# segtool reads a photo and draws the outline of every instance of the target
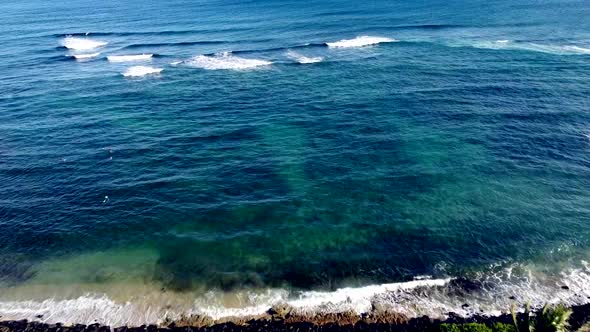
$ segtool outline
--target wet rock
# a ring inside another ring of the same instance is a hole
[[[268,313],[275,318],[285,318],[291,313],[293,308],[288,305],[288,304],[283,303],[272,306],[269,310]]]
[[[472,280],[462,277],[451,280],[449,283],[449,287],[454,290],[457,291],[461,292],[472,293],[481,290],[483,286],[481,282],[473,280]]]
[[[373,302],[372,305],[371,311],[361,317],[362,321],[373,324],[403,324],[407,322],[408,318],[404,315],[394,311],[393,309],[387,306],[380,302]]]
[[[214,325],[215,321],[211,317],[204,315],[200,315],[194,314],[196,315],[188,315],[190,316],[183,315],[178,319],[169,324],[164,324],[170,327],[206,327]]]
[[[98,330],[100,332],[111,332],[111,330],[109,326],[100,326]]]
[[[100,324],[96,323],[94,323],[87,326],[85,331],[88,332],[99,332],[100,326]]]

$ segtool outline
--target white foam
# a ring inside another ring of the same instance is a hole
[[[100,53],[96,52],[98,53],[80,54],[74,54],[70,56],[73,56],[75,59],[80,60],[87,60],[96,57],[100,55]]]
[[[360,47],[378,44],[381,43],[396,42],[397,40],[390,38],[385,37],[365,36],[359,36],[353,39],[349,39],[341,40],[336,42],[326,43],[329,47],[334,48],[343,48]]]
[[[135,66],[128,68],[125,72],[121,73],[126,77],[139,77],[152,74],[158,74],[164,69],[162,68],[156,68],[149,66]]]
[[[285,289],[248,290],[233,292],[229,302],[227,293],[212,291],[200,296],[190,295],[185,296],[189,301],[179,306],[169,304],[176,302],[170,297],[158,301],[162,296],[147,295],[139,292],[127,300],[116,300],[100,294],[89,294],[71,299],[49,299],[41,301],[22,300],[18,301],[0,301],[0,314],[3,319],[21,319],[38,320],[37,315],[44,315],[41,319],[46,322],[85,323],[97,322],[113,326],[157,323],[166,317],[176,318],[183,314],[195,313],[208,315],[215,319],[233,316],[245,316],[262,314],[275,304],[285,303],[293,307],[296,312],[303,313],[317,312],[321,313],[351,311],[361,314],[367,312],[376,304],[410,317],[429,316],[433,318],[445,318],[450,311],[462,316],[477,314],[497,315],[508,311],[513,301],[520,305],[529,302],[534,307],[539,307],[546,303],[562,303],[573,305],[588,303],[590,294],[590,265],[584,261],[579,267],[567,269],[558,274],[546,274],[541,266],[540,272],[534,267],[515,264],[506,266],[491,266],[489,271],[479,273],[473,279],[482,286],[474,290],[465,291],[449,284],[453,279],[421,279],[408,282],[341,288],[334,291],[314,291],[292,292]],[[565,284],[570,289],[562,289]],[[171,294],[165,296],[184,296]]]
[[[153,56],[153,54],[138,54],[136,55],[117,55],[107,56],[108,61],[111,62],[124,62],[141,61],[145,61],[150,60]]]
[[[69,36],[62,41],[62,45],[69,49],[74,50],[90,50],[98,48],[104,46],[109,43],[102,41],[94,40],[86,38],[81,38]]]
[[[241,294],[242,306],[238,308],[226,307],[217,300],[223,296],[210,292],[205,298],[195,300],[195,313],[207,315],[215,319],[227,317],[258,315],[265,313],[269,308],[276,304],[285,303],[301,313],[320,312],[334,312],[353,311],[359,314],[371,311],[372,302],[377,295],[392,292],[402,292],[421,287],[430,287],[443,286],[448,283],[451,279],[436,279],[432,280],[417,280],[408,282],[373,285],[362,287],[353,287],[341,288],[334,291],[310,291],[291,293],[282,289],[274,289],[261,293],[251,293]]]
[[[162,317],[157,317],[153,311],[147,310],[143,313],[135,305],[130,302],[124,303],[117,303],[105,296],[93,295],[89,295],[91,294],[73,299],[58,300],[50,299],[42,301],[12,301],[0,302],[0,312],[3,319],[10,320],[21,319],[38,320],[40,315],[43,322],[54,323],[60,322],[68,324],[72,324],[79,323],[84,324],[99,323],[114,326],[119,326],[129,324],[134,325],[140,322],[156,322]]]
[[[309,64],[321,62],[325,59],[321,57],[307,57],[293,51],[288,51],[287,54],[288,57],[296,61],[301,64]]]
[[[245,70],[260,67],[269,66],[273,63],[265,60],[241,58],[230,54],[227,52],[213,56],[198,55],[185,62],[188,65],[194,67],[210,70]]]
[[[508,40],[497,40],[492,42],[488,41],[479,41],[474,43],[473,46],[477,48],[491,49],[502,50],[502,49],[509,50],[521,50],[554,54],[561,55],[579,55],[590,54],[590,48],[574,45],[562,45],[544,44],[525,42],[515,42]]]
[[[563,46],[565,47],[563,48],[567,51],[573,52],[577,54],[590,54],[590,48],[586,47],[581,47],[572,45]]]
[[[572,45],[549,45],[533,43],[518,43],[511,46],[512,49],[518,49],[530,51],[546,53],[562,55],[571,55],[590,54],[590,49]]]

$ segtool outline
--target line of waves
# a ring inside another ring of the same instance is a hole
[[[579,267],[567,269],[556,275],[547,274],[518,264],[499,268],[495,267],[470,279],[462,278],[431,279],[425,278],[407,282],[373,285],[362,287],[341,288],[334,291],[289,291],[285,289],[243,290],[230,294],[217,291],[212,291],[196,296],[178,293],[158,293],[156,285],[150,294],[140,287],[131,299],[115,300],[105,294],[90,293],[80,297],[64,299],[48,298],[44,300],[0,300],[0,315],[5,319],[19,319],[40,320],[45,322],[82,323],[88,324],[96,322],[112,326],[148,324],[161,322],[165,317],[175,319],[184,314],[194,314],[207,315],[215,319],[227,317],[260,315],[274,305],[285,303],[301,314],[353,311],[360,314],[368,311],[377,306],[413,317],[425,315],[444,319],[450,311],[464,317],[478,314],[497,315],[508,310],[512,303],[524,304],[529,301],[535,308],[547,303],[564,303],[570,305],[578,305],[590,302],[590,265],[583,261]]]
[[[447,41],[442,44],[453,47],[470,47],[482,49],[503,50],[515,50],[546,53],[560,55],[590,55],[590,46],[570,44],[545,44],[538,42],[516,41],[507,39],[488,41],[484,40],[466,41]],[[328,47],[333,49],[356,48],[378,45],[384,43],[400,42],[401,44],[430,43],[436,44],[436,41],[427,41],[415,40],[399,41],[393,38],[377,36],[358,36],[351,39],[343,39],[338,41],[321,43],[310,43],[262,49],[242,49],[232,50],[231,54],[246,54],[280,52],[286,52],[288,57],[301,63],[297,58],[289,55],[294,50]],[[96,49],[104,47],[108,42],[94,39],[69,36],[62,40],[61,45],[74,53],[69,55],[77,60],[93,58],[99,55]],[[121,49],[153,48],[171,46],[216,45],[229,43],[227,41],[214,40],[205,41],[135,44],[127,45]],[[116,61],[117,55],[113,55],[106,58]],[[206,53],[201,56],[215,56],[215,53]],[[139,59],[149,52],[136,57],[135,61]],[[319,62],[317,57],[310,62]]]
[[[393,38],[374,36],[359,36],[355,38],[325,43],[311,43],[286,47],[279,47],[264,49],[238,50],[229,52],[198,55],[184,61],[174,61],[171,65],[175,66],[181,64],[192,67],[208,70],[248,70],[267,67],[273,64],[274,60],[267,59],[245,58],[237,56],[237,54],[249,54],[279,52],[283,52],[285,57],[298,64],[310,64],[322,62],[327,58],[322,56],[308,56],[295,51],[311,48],[327,47],[334,50],[372,46],[384,43],[400,42]],[[559,55],[590,55],[590,47],[575,45],[566,45],[544,44],[537,42],[516,41],[506,39],[491,41],[476,41],[444,42],[444,46],[457,47],[470,47],[480,49],[537,52]],[[99,50],[105,47],[109,43],[105,41],[71,36],[67,36],[62,41],[62,46],[70,51],[65,57],[80,62],[92,61],[100,56]],[[140,54],[114,55],[105,56],[107,61],[114,63],[120,63],[144,61],[148,61],[157,56],[164,57],[163,55],[151,53],[144,53]],[[121,73],[124,77],[139,77],[161,73],[163,69],[149,66],[134,66]],[[431,41],[417,41],[400,41],[401,46],[419,43],[435,43]],[[145,48],[146,44],[134,44],[123,48]],[[163,43],[150,45],[180,45],[177,43]],[[206,43],[226,43],[222,41],[211,41]],[[204,43],[199,41],[193,43]]]

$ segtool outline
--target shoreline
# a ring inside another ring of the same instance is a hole
[[[472,317],[489,319],[499,317],[508,312],[514,303],[522,308],[526,302],[538,309],[545,303],[561,303],[570,308],[581,308],[590,303],[587,273],[575,274],[585,278],[569,279],[567,284],[553,280],[552,285],[535,283],[536,287],[521,288],[517,283],[507,288],[481,281],[462,278],[417,280],[399,283],[372,285],[356,288],[343,288],[327,292],[311,291],[291,297],[279,290],[279,297],[275,292],[265,293],[236,293],[226,299],[223,294],[209,294],[212,298],[195,298],[193,294],[184,294],[184,298],[178,298],[160,290],[141,298],[142,302],[120,302],[105,295],[89,294],[77,298],[40,301],[0,302],[0,321],[18,322],[25,320],[46,326],[54,326],[59,323],[63,326],[136,326],[189,326],[194,328],[209,327],[224,324],[248,325],[252,322],[280,321],[284,324],[298,324],[303,323],[315,325],[337,324],[341,325],[372,324],[402,325],[421,317],[427,317],[432,321],[443,321],[449,318],[468,320]],[[235,300],[243,300],[244,295],[251,302],[242,307],[224,307],[238,304]],[[120,286],[119,291],[131,289]],[[39,291],[34,288],[28,291]]]
[[[438,319],[425,316],[413,318],[408,318],[401,314],[374,306],[370,313],[358,314],[352,312],[303,314],[293,313],[290,307],[282,304],[271,308],[267,313],[254,317],[229,318],[224,321],[214,321],[211,317],[196,315],[188,316],[175,320],[166,320],[158,325],[125,326],[113,327],[96,323],[87,325],[81,324],[66,325],[61,323],[51,324],[36,321],[18,320],[3,320],[0,316],[0,332],[18,332],[22,331],[37,332],[102,332],[113,331],[117,332],[195,331],[212,332],[283,331],[311,332],[320,331],[419,331],[438,332],[441,324],[453,324],[480,323],[490,326],[496,323],[513,324],[513,318],[508,312],[497,316],[474,315],[469,317],[462,317],[450,311],[446,319]],[[576,331],[590,320],[590,304],[569,306],[572,312],[569,322],[572,331]]]

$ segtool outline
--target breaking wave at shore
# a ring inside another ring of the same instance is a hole
[[[0,300],[0,314],[4,320],[30,319],[51,323],[57,322],[90,324],[96,322],[112,326],[160,323],[165,319],[178,319],[184,315],[207,316],[215,320],[229,320],[248,317],[261,317],[273,306],[280,304],[289,306],[295,313],[311,317],[319,313],[353,312],[357,314],[367,313],[380,308],[410,317],[429,316],[433,318],[444,318],[450,312],[466,317],[477,314],[484,315],[498,315],[507,311],[513,302],[522,303],[529,302],[535,307],[548,303],[564,303],[570,305],[578,305],[590,302],[590,265],[583,261],[579,268],[572,268],[557,275],[551,275],[518,265],[501,268],[491,267],[489,271],[472,279],[460,278],[422,279],[405,282],[342,288],[331,291],[291,291],[284,289],[242,290],[231,292],[209,291],[204,294],[188,293],[161,292],[155,286],[150,290],[131,290],[135,295],[127,299],[113,299],[113,295],[91,293],[66,299],[50,298],[43,300]]]

